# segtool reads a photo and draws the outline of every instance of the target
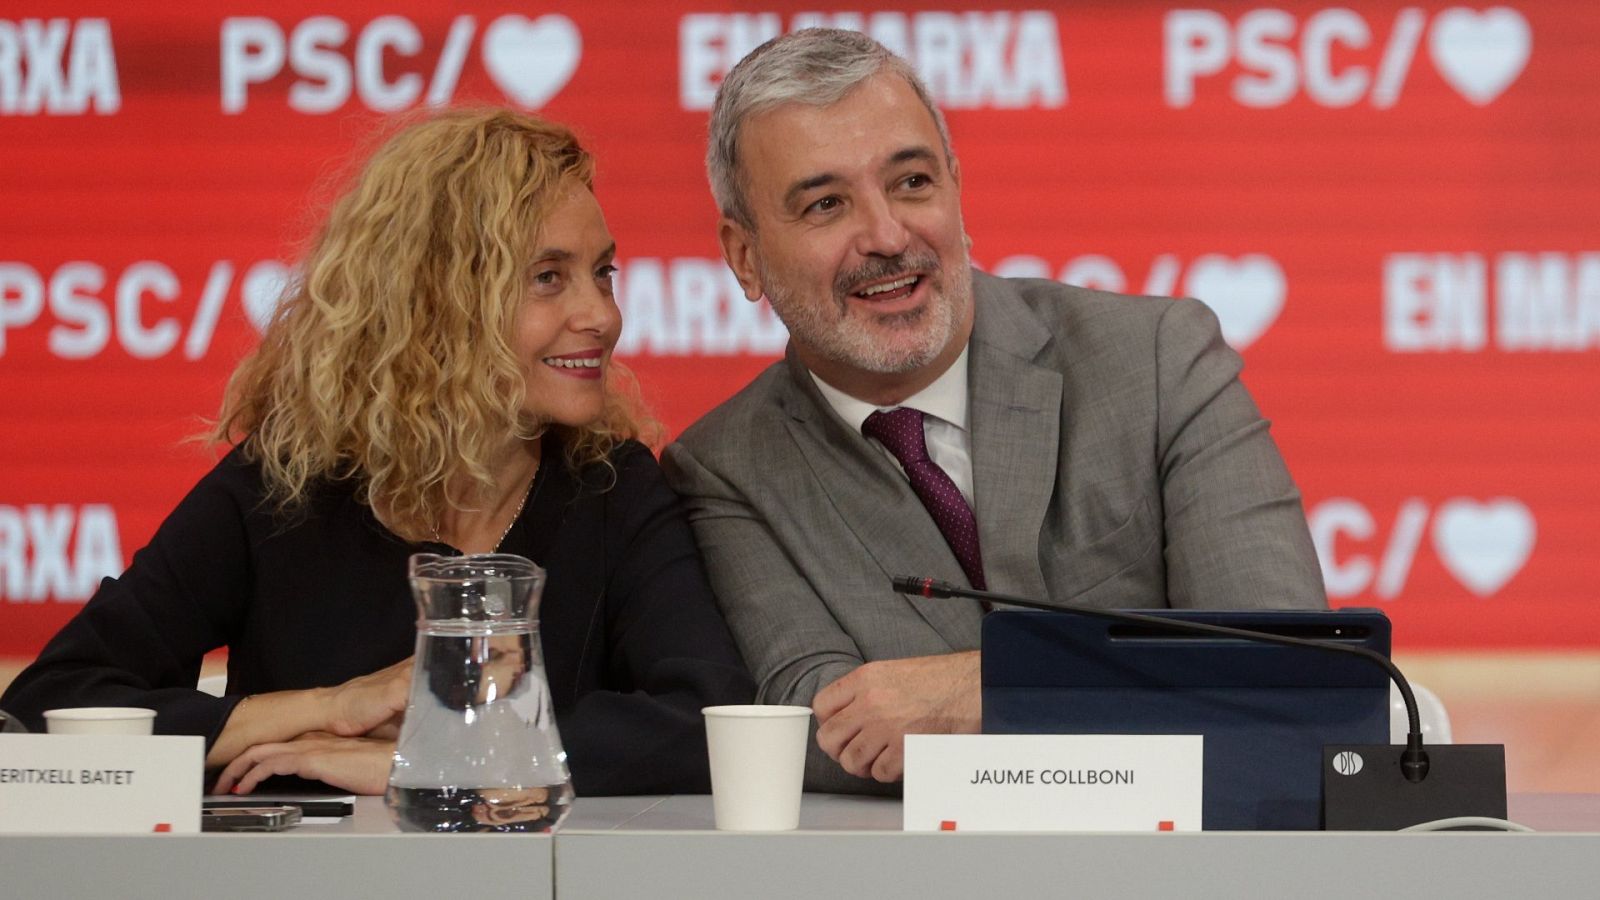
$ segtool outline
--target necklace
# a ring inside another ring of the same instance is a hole
[[[537,482],[539,470],[542,468],[542,464],[536,467],[535,472],[504,529],[490,552],[498,552],[514,526],[520,517]],[[443,543],[436,524],[431,527],[432,538],[435,543]]]
[[[537,467],[514,512],[493,548],[494,552],[498,552],[506,539],[510,531],[519,519],[531,494],[538,475]]]

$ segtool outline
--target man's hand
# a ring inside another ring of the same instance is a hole
[[[322,782],[340,789],[363,795],[377,795],[385,792],[395,746],[393,741],[364,738],[346,738],[322,732],[312,732],[288,742],[262,744],[251,747],[237,757],[224,769],[214,789],[214,793],[249,794],[266,778],[276,775],[293,775]]]
[[[903,739],[907,733],[976,733],[981,725],[981,698],[979,688],[979,652],[972,652],[866,663],[817,693],[812,705],[819,722],[817,738],[819,747],[851,774],[887,782],[899,781],[903,773]]]

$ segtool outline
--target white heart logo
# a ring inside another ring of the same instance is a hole
[[[280,262],[268,260],[259,262],[252,266],[243,278],[241,285],[241,297],[246,315],[258,333],[264,333],[293,277],[291,269]]]
[[[1232,260],[1224,256],[1212,254],[1200,257],[1190,266],[1185,283],[1185,293],[1206,303],[1219,317],[1224,338],[1233,348],[1242,350],[1259,338],[1275,320],[1283,307],[1286,291],[1286,281],[1280,266],[1272,258],[1259,254],[1251,254]]]
[[[532,109],[540,108],[566,85],[576,68],[581,56],[582,41],[580,32],[571,20],[559,14],[549,14],[532,21],[520,15],[510,14],[496,19],[486,30],[482,45],[483,60],[491,77],[508,97],[523,106]]]
[[[1477,13],[1470,9],[1458,7],[1445,10],[1434,19],[1429,38],[1430,53],[1439,72],[1470,102],[1482,107],[1493,101],[1520,75],[1528,60],[1531,48],[1531,30],[1525,18],[1515,10],[1505,7],[1496,7]]]
[[[1533,516],[1524,504],[1512,498],[1497,498],[1481,504],[1471,500],[1457,499],[1442,504],[1436,511],[1432,533],[1434,546],[1446,568],[1466,587],[1478,596],[1489,596],[1498,590],[1523,567],[1532,551],[1536,535],[1536,524]]]

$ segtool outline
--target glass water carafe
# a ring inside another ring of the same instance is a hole
[[[528,559],[508,554],[450,556],[422,553],[409,558],[410,583],[420,614],[409,701],[395,752],[386,801],[397,824],[404,830],[437,832],[460,831],[537,832],[553,830],[568,812],[573,794],[540,652],[537,613],[545,572]]]

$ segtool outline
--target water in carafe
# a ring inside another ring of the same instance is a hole
[[[396,749],[386,800],[398,825],[407,831],[552,831],[567,814],[573,795],[543,667],[536,622],[544,572],[530,561],[507,553],[450,557],[419,553],[410,558],[410,582],[419,609],[418,634],[409,702]]]

